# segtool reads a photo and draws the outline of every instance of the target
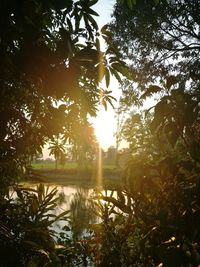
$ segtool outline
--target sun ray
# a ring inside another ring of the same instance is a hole
[[[100,187],[102,186],[102,181],[103,177],[102,172],[102,150],[100,144],[98,147],[98,157],[97,172],[97,186]]]
[[[97,173],[97,186],[100,187],[102,186],[102,167],[103,169],[102,162],[102,151],[101,144],[99,144],[98,149],[98,156]],[[105,68],[102,62],[101,55],[101,53],[99,53],[99,58],[98,75],[98,80],[100,84],[103,76],[104,76],[105,72]],[[102,96],[100,94],[100,101]]]

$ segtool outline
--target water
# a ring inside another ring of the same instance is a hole
[[[57,233],[54,237],[56,242],[56,238],[60,243],[60,237],[65,243],[66,247],[72,247],[76,246],[79,250],[81,249],[80,254],[76,254],[78,261],[81,260],[83,255],[87,255],[84,246],[86,246],[80,242],[87,240],[90,236],[95,234],[91,230],[91,225],[101,222],[101,218],[95,214],[102,212],[99,209],[99,203],[102,208],[108,203],[97,198],[97,192],[102,194],[106,196],[111,196],[116,197],[116,191],[105,190],[101,187],[95,190],[93,186],[88,184],[82,185],[79,184],[75,185],[58,185],[46,184],[44,192],[49,194],[56,186],[57,190],[57,196],[59,196],[56,207],[52,214],[54,214],[58,215],[65,211],[69,211],[69,216],[68,220],[59,220],[50,227]],[[22,188],[30,188],[34,189],[38,188],[39,193],[40,187],[38,184],[21,184]],[[89,257],[87,257],[87,266],[93,267],[94,265],[91,261]],[[16,199],[18,198],[16,191],[11,191],[12,196]],[[74,262],[71,266],[83,266],[76,264],[76,259],[75,257]],[[51,215],[52,211],[47,211],[48,216]],[[49,217],[50,220],[53,217]],[[38,194],[38,199],[40,199]],[[77,245],[80,243],[82,245]]]
[[[65,211],[70,210],[69,215],[70,217],[68,222],[64,221],[59,221],[54,225],[54,229],[59,233],[62,227],[69,224],[73,235],[79,237],[86,234],[85,230],[88,226],[88,225],[92,223],[96,223],[98,220],[94,213],[94,208],[92,198],[94,191],[92,188],[86,187],[68,185],[62,186],[57,186],[58,192],[59,197],[60,195],[60,200],[57,207],[56,212],[57,215]],[[50,188],[51,190],[51,185]]]
[[[53,228],[57,233],[61,233],[63,226],[68,226],[72,230],[69,233],[70,237],[80,238],[87,234],[86,230],[90,224],[100,223],[101,219],[96,213],[100,213],[99,204],[103,206],[106,202],[97,198],[97,192],[103,195],[116,197],[116,191],[106,190],[101,187],[95,187],[89,184],[64,185],[46,184],[45,189],[48,187],[48,193],[56,187],[57,189],[57,195],[59,198],[54,214],[58,215],[66,211],[69,211],[69,220],[60,220],[53,224]],[[36,189],[37,184],[26,184],[25,187],[30,187]]]
[[[48,187],[48,195],[53,189],[57,188],[57,192],[56,197],[60,197],[57,202],[57,205],[53,213],[54,214],[58,215],[64,212],[69,211],[68,216],[68,220],[59,220],[53,224],[53,228],[57,233],[61,233],[63,226],[68,226],[72,231],[68,234],[72,237],[82,238],[86,233],[85,229],[86,230],[90,224],[99,223],[100,219],[96,214],[99,212],[97,202],[104,203],[106,202],[102,200],[97,200],[97,192],[106,195],[113,191],[105,190],[101,187],[95,188],[94,185],[87,184],[83,185],[83,184],[68,185],[66,184],[62,185],[48,184],[44,184],[45,193]],[[21,184],[21,188],[29,188],[36,189],[39,184],[31,184]],[[16,198],[17,196],[16,192],[13,192],[13,197]],[[52,211],[49,212],[52,213]]]

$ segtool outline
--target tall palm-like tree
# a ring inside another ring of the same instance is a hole
[[[65,155],[65,148],[64,143],[60,141],[58,137],[56,139],[51,142],[49,147],[48,149],[50,150],[50,154],[48,155],[53,155],[55,159],[55,169],[57,169],[58,165],[58,160]]]

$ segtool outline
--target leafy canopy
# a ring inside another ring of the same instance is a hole
[[[113,15],[114,19],[110,27],[115,34],[114,44],[118,46],[125,59],[129,60],[131,66],[133,82],[124,82],[123,86],[122,109],[129,108],[133,105],[138,105],[149,96],[157,96],[158,101],[154,107],[142,114],[134,113],[126,120],[123,129],[123,134],[130,145],[131,160],[124,175],[126,189],[121,191],[114,199],[108,198],[112,203],[129,215],[126,223],[130,226],[134,223],[134,229],[129,229],[126,241],[133,239],[132,250],[127,250],[129,260],[133,256],[131,263],[135,266],[199,266],[199,246],[200,242],[199,223],[200,216],[199,201],[200,145],[200,93],[199,56],[200,46],[199,29],[200,25],[199,16],[200,5],[199,1],[184,1],[180,0],[170,1],[160,0],[162,1],[134,1],[117,1]]]
[[[85,123],[89,115],[95,116],[98,105],[101,101],[102,91],[99,86],[100,81],[105,77],[107,87],[110,81],[110,74],[116,75],[126,69],[126,65],[120,58],[120,52],[111,45],[112,34],[104,26],[100,32],[94,17],[99,15],[94,11],[93,6],[97,1],[93,0],[66,1],[58,0],[42,1],[38,0],[30,1],[2,1],[0,5],[2,15],[1,20],[0,41],[0,53],[1,59],[0,68],[1,72],[0,81],[0,129],[0,160],[6,164],[11,161],[13,166],[24,165],[41,147],[48,140],[60,133],[67,133],[76,120],[81,124]],[[99,35],[104,38],[108,45],[104,53],[100,49]],[[103,102],[106,106],[105,98],[110,102],[109,92],[104,91]]]

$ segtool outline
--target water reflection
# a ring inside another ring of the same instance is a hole
[[[89,224],[95,223],[97,220],[96,216],[94,212],[94,203],[92,199],[93,189],[89,188],[85,188],[76,186],[58,186],[59,200],[58,207],[55,213],[59,214],[64,211],[69,210],[69,221],[60,221],[55,224],[54,227],[57,232],[60,232],[65,225],[69,226],[71,232],[69,233],[73,239],[78,239],[85,235],[88,235],[87,230]]]
[[[73,236],[73,238],[77,238],[81,237],[87,229],[89,225],[89,224],[97,222],[96,221],[96,217],[93,211],[94,211],[94,204],[90,196],[91,192],[91,190],[84,189],[82,188],[78,188],[77,192],[73,195],[73,198],[70,203],[70,211],[71,217],[70,224]]]
[[[104,190],[100,187],[98,187],[98,190],[90,187],[85,187],[78,185],[47,185],[44,187],[48,187],[51,192],[56,186],[59,196],[55,213],[57,215],[61,214],[62,212],[69,211],[69,215],[68,220],[60,220],[53,224],[53,228],[57,234],[61,233],[64,227],[69,229],[68,233],[69,237],[75,240],[85,237],[89,237],[89,232],[87,231],[90,227],[91,224],[99,223],[101,220],[101,212],[104,208],[108,208],[109,204],[97,196],[110,196],[116,195],[116,191]],[[22,186],[29,187],[36,189],[37,185],[34,184],[30,185],[26,185],[28,184]]]

